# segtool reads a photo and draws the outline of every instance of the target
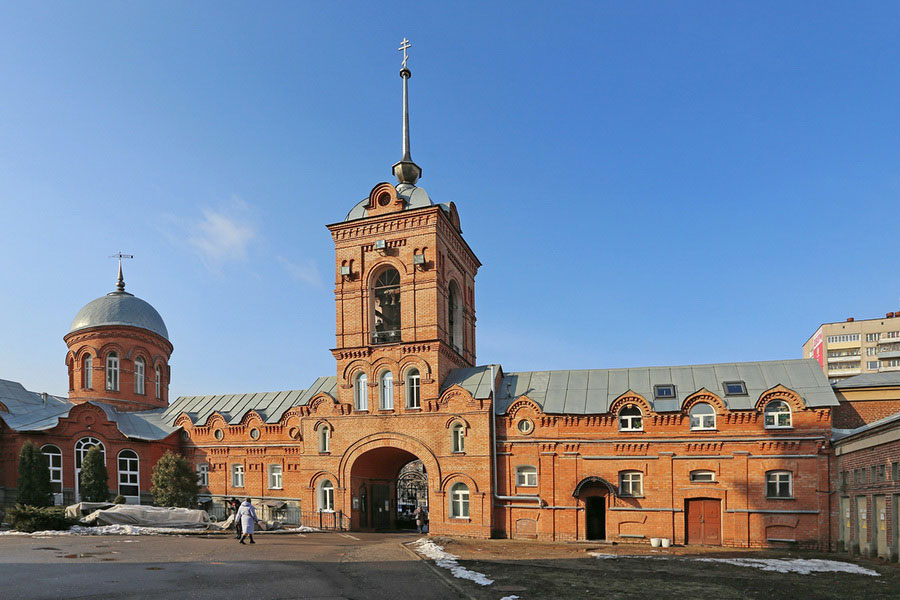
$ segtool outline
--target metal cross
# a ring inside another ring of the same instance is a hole
[[[121,264],[121,259],[133,259],[134,257],[135,256],[129,254],[125,254],[121,252],[119,252],[115,254],[110,256],[110,258],[117,258]]]
[[[116,254],[110,256],[110,258],[118,258],[118,267],[117,290],[120,292],[124,292],[125,287],[123,275],[122,264],[122,259],[132,259],[135,257],[129,254],[125,254],[120,251]]]
[[[404,37],[401,43],[401,47],[397,51],[403,51],[403,56],[402,67],[406,70],[408,58],[407,49],[411,47],[409,40]]]

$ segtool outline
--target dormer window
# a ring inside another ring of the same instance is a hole
[[[747,395],[747,390],[746,385],[744,381],[727,381],[723,383],[723,387],[726,395]]]
[[[634,405],[628,405],[619,411],[619,431],[642,431],[642,414],[639,408]]]
[[[654,399],[668,399],[675,398],[675,386],[672,384],[658,384],[654,386]]]

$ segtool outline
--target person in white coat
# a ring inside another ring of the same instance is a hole
[[[246,498],[239,508],[235,516],[235,520],[239,519],[241,523],[241,528],[242,534],[239,543],[244,544],[244,539],[248,537],[251,544],[255,544],[253,537],[253,533],[258,520],[255,509],[251,503],[250,498]]]

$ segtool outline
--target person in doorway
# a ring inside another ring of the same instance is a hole
[[[244,544],[244,539],[248,537],[251,544],[255,544],[253,537],[253,533],[258,522],[258,520],[255,509],[251,503],[250,498],[246,498],[238,510],[236,517],[236,522],[239,518],[242,532],[239,543]]]
[[[241,539],[241,522],[238,513],[241,503],[237,498],[234,497],[233,496],[229,502],[229,506],[231,511],[233,515],[233,526],[235,533],[235,539]]]
[[[423,505],[419,505],[413,513],[415,520],[417,528],[418,533],[422,534],[427,532],[428,516],[427,510]]]

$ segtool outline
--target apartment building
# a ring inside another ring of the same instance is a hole
[[[817,330],[803,345],[803,357],[816,359],[832,383],[861,374],[900,371],[900,311],[886,313],[884,318],[857,320],[851,317],[842,322],[823,323]]]

